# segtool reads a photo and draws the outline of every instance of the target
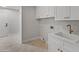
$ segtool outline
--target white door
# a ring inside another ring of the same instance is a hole
[[[2,9],[0,9],[0,37],[6,36],[8,33],[8,25],[7,14],[6,10]]]

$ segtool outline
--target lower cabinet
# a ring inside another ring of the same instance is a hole
[[[65,41],[60,39],[61,38],[56,38],[53,36],[49,36],[48,39],[49,37],[48,42],[48,51],[51,52],[79,52],[79,47],[76,45],[72,43],[68,42]]]
[[[48,43],[48,51],[51,52],[63,52],[63,41],[57,39],[53,37],[54,38],[50,37],[49,36]]]
[[[79,47],[76,45],[68,42],[64,42],[63,51],[66,52],[79,52]]]

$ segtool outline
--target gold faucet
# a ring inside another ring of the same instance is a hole
[[[69,27],[69,32],[71,35],[73,31],[71,25],[69,24],[66,26]]]

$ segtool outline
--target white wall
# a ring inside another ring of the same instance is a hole
[[[6,6],[6,8],[15,9],[16,10],[20,10],[20,6]]]
[[[40,21],[36,20],[35,16],[36,12],[35,9],[36,11],[35,7],[31,6],[23,6],[22,9],[22,35],[23,41],[28,41],[28,40],[39,36],[39,22]]]

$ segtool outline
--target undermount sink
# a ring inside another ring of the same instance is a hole
[[[60,32],[54,34],[57,35],[63,38],[66,38],[64,40],[70,41],[74,43],[79,43],[79,36],[74,34],[67,34]]]

